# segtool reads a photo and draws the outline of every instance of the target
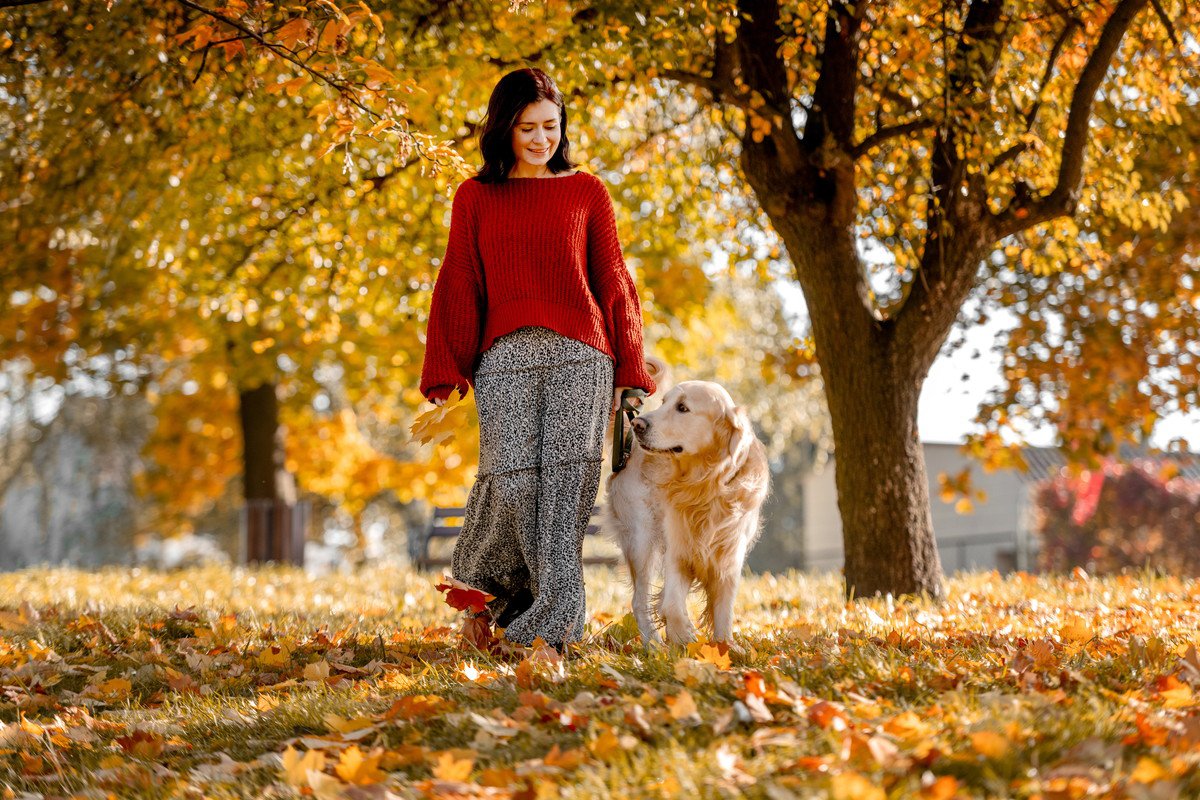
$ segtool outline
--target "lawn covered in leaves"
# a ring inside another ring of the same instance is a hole
[[[740,591],[737,618],[744,655],[701,643],[684,650],[644,652],[626,608],[626,588],[616,570],[588,570],[589,634],[583,646],[561,657],[550,648],[507,647],[488,654],[461,647],[457,615],[434,588],[439,576],[386,569],[312,579],[295,570],[200,570],[175,572],[39,570],[0,575],[0,797],[562,797],[973,798],[1200,798],[1200,656],[1200,582],[1146,575],[1114,578],[970,575],[951,580],[946,603],[843,602],[836,578],[798,575],[750,577]]]

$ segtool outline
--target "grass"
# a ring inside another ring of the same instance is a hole
[[[878,599],[845,605],[835,576],[755,576],[743,582],[737,613],[740,655],[712,645],[645,651],[626,612],[626,588],[617,571],[600,568],[588,572],[590,627],[585,643],[562,659],[550,649],[510,647],[486,654],[460,645],[457,613],[444,604],[431,575],[383,568],[313,579],[296,570],[31,570],[0,576],[0,797],[618,797],[909,798],[1200,798],[1200,656],[1200,582],[1148,574],[1107,578],[980,574],[955,577],[941,606]]]

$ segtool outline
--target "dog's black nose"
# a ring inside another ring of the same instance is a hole
[[[640,433],[644,432],[649,425],[646,421],[639,417],[633,419],[631,425],[635,432]]]

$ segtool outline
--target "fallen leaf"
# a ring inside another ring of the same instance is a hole
[[[308,750],[302,754],[289,746],[282,755],[282,771],[285,782],[293,786],[300,787],[309,786],[309,772],[319,773],[324,769],[326,760],[325,754],[318,750]]]
[[[387,774],[378,769],[384,752],[383,748],[377,748],[365,755],[355,744],[343,751],[335,770],[338,776],[345,782],[357,785],[367,785],[379,783],[387,779]]]
[[[438,757],[432,772],[435,778],[446,781],[465,782],[471,773],[474,763],[474,754],[459,757],[461,750],[457,756],[455,751],[443,751]]]

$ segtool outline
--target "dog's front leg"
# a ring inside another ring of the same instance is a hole
[[[741,574],[733,573],[719,576],[707,587],[709,596],[708,600],[709,606],[712,610],[713,640],[732,644],[732,626],[733,610]]]
[[[665,623],[665,631],[667,640],[673,643],[686,644],[696,640],[696,631],[688,615],[686,604],[688,594],[691,584],[691,578],[684,572],[683,565],[669,551],[664,564],[664,583],[662,597],[662,613]]]
[[[650,608],[651,583],[655,556],[650,546],[643,545],[637,555],[627,559],[633,585],[632,611],[645,645],[662,644],[662,639],[658,633]]]

